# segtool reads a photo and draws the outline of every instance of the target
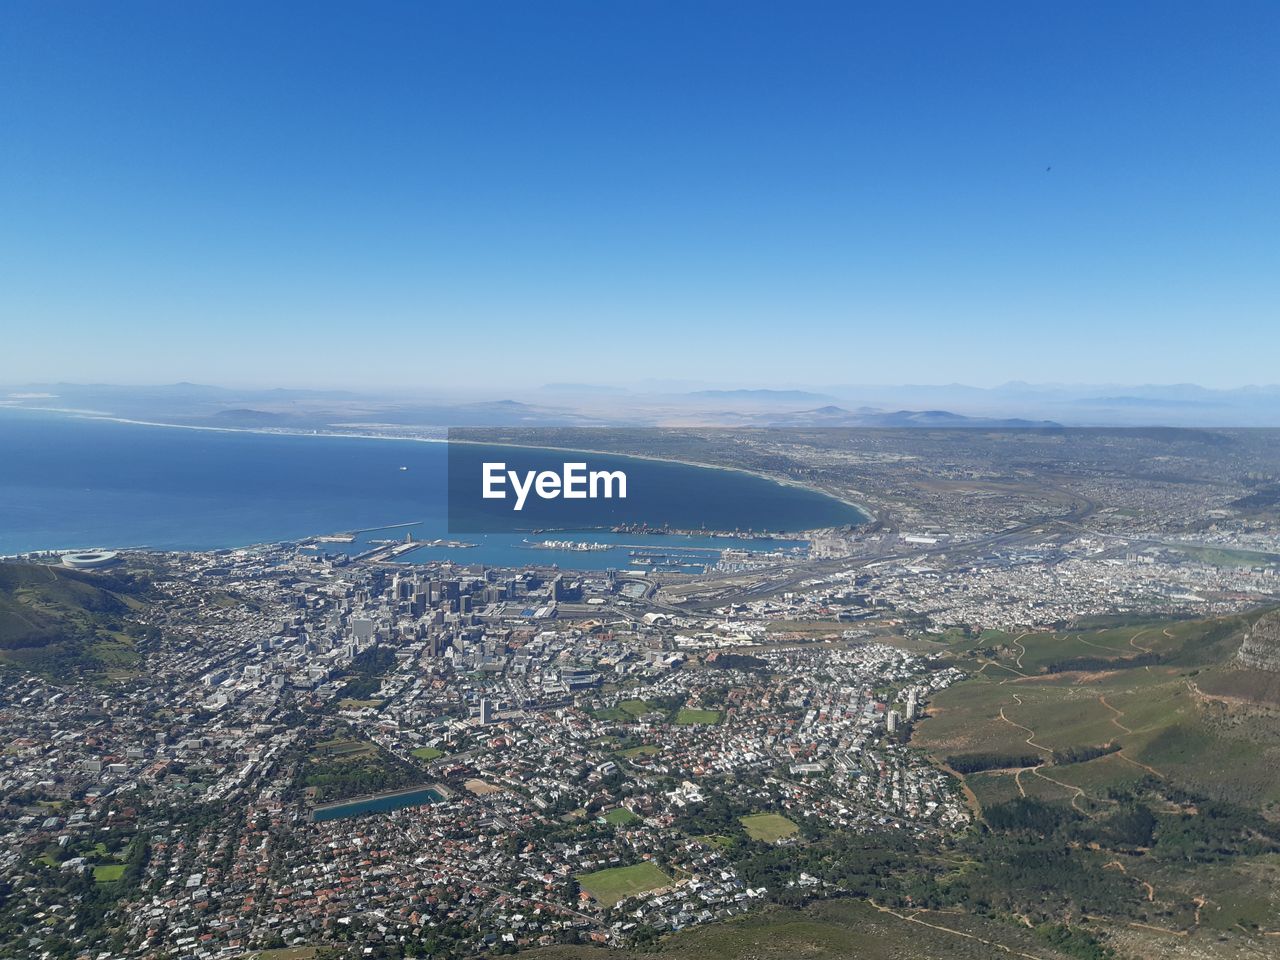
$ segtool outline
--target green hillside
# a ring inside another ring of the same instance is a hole
[[[117,570],[100,572],[76,571],[46,564],[0,563],[0,664],[53,675],[120,677],[137,663],[136,641],[142,635],[132,616],[146,607],[150,591],[147,579]]]
[[[1215,799],[1271,811],[1280,804],[1280,724],[1263,699],[1280,678],[1238,669],[1234,659],[1245,632],[1260,612],[1200,621],[1152,621],[1119,627],[1012,635],[989,632],[976,639],[954,640],[950,654],[970,678],[936,696],[926,719],[916,724],[912,743],[957,767],[957,762],[981,756],[984,771],[964,778],[982,806],[1024,796],[1069,802],[1075,807],[1104,808],[1111,792],[1150,778]]]

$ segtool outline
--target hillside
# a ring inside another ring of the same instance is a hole
[[[1259,612],[1206,620],[1096,623],[1058,632],[949,634],[934,638],[946,657],[968,672],[969,678],[939,694],[914,726],[911,742],[957,775],[991,838],[1041,836],[1047,849],[1055,843],[1074,848],[1073,867],[1092,859],[1146,891],[1136,903],[1118,896],[1101,926],[1122,955],[1165,956],[1158,942],[1180,936],[1207,956],[1238,956],[1222,936],[1275,936],[1277,860],[1280,849],[1280,720],[1272,674],[1240,667],[1241,644],[1269,645],[1269,621]]]
[[[138,660],[134,646],[140,633],[131,615],[145,608],[150,588],[145,578],[117,570],[99,572],[77,571],[44,564],[4,563],[0,565],[0,663],[48,674],[109,674],[127,669]]]
[[[1280,803],[1280,724],[1253,670],[1241,670],[1237,652],[1256,634],[1256,614],[1202,621],[1156,622],[1012,635],[987,630],[978,638],[943,637],[950,655],[971,677],[938,697],[927,718],[917,724],[913,743],[948,761],[984,755],[981,770],[965,777],[982,806],[1024,796],[1068,802],[1077,807],[1104,803],[1109,791],[1152,777],[1197,794],[1262,810]],[[993,763],[999,757],[1020,758],[1034,754],[1041,764]]]
[[[1244,639],[1238,655],[1239,664],[1243,667],[1275,673],[1280,673],[1280,611],[1268,614],[1257,621]]]

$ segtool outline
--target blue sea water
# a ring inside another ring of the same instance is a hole
[[[0,554],[90,547],[212,550],[411,522],[414,539],[454,538],[476,543],[476,548],[422,548],[405,560],[447,559],[496,565],[551,564],[584,569],[628,566],[630,546],[652,548],[748,546],[752,544],[701,537],[646,536],[606,532],[449,534],[447,507],[447,445],[420,441],[217,431],[143,425],[0,408]],[[653,461],[591,455],[591,463],[609,469],[625,467],[631,484],[682,492],[644,508],[655,515],[630,517],[633,521],[691,529],[796,530],[863,521],[856,509],[825,496],[735,472]],[[549,538],[586,540],[630,545],[600,552],[529,550],[523,541]],[[403,540],[405,528],[362,534],[362,544],[379,537]],[[756,549],[787,545],[776,541],[756,541]],[[330,544],[331,552],[348,552],[358,548]]]

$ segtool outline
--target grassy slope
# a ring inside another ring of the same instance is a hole
[[[937,756],[969,752],[1046,753],[1051,750],[1118,742],[1123,750],[1082,763],[1045,766],[1036,771],[988,771],[963,778],[985,808],[1023,796],[1071,805],[1097,818],[1113,810],[1110,790],[1130,787],[1149,777],[1163,784],[1275,814],[1280,807],[1280,720],[1273,709],[1279,680],[1236,670],[1232,658],[1253,615],[1205,621],[1136,624],[1071,634],[989,635],[967,640],[948,636],[953,657],[972,674],[967,680],[937,695],[911,742]],[[1173,905],[1158,922],[1163,929],[1200,929],[1191,942],[1134,925],[1112,927],[1113,943],[1128,956],[1237,956],[1231,944],[1208,939],[1218,933],[1240,933],[1243,928],[1275,929],[1280,909],[1280,856],[1234,857],[1215,864],[1179,865],[1148,856],[1118,854],[1114,866],[1151,885],[1156,899]],[[1113,657],[1118,663],[1146,650],[1160,655],[1160,663],[1053,674],[1039,672],[1069,656]]]
[[[76,571],[43,564],[4,563],[0,565],[0,662],[44,672],[126,670],[137,663],[133,637],[128,631],[127,617],[146,606],[146,585],[117,570],[98,572]]]
[[[820,960],[975,960],[1024,955],[1053,960],[1063,955],[1035,941],[1030,932],[978,918],[928,912],[918,913],[914,922],[879,910],[869,904],[847,901],[827,901],[799,910],[772,907],[727,922],[692,928],[664,940],[658,955],[667,960],[793,960],[798,957]],[[520,954],[530,960],[635,960],[656,955],[651,953],[614,951],[590,947],[553,947]]]
[[[1045,799],[1078,797],[1078,803],[1102,802],[1108,787],[1132,783],[1152,774],[1199,793],[1256,807],[1280,803],[1280,723],[1252,712],[1246,703],[1227,704],[1201,690],[1200,681],[1215,691],[1232,686],[1230,662],[1248,618],[1235,617],[1218,620],[1144,624],[1067,634],[986,635],[974,640],[953,640],[951,653],[972,677],[935,697],[927,718],[918,724],[912,743],[940,757],[968,752],[1037,753],[1048,759],[1052,751],[1118,742],[1123,750],[1088,762],[1044,768],[1037,773],[992,772],[965,778],[983,804],[998,803],[1022,792]],[[1120,668],[1044,673],[1050,665],[1083,655],[1112,661]],[[1134,667],[1124,661],[1148,651],[1160,655],[1160,663]]]

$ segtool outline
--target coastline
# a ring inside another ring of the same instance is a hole
[[[711,463],[684,458],[662,457],[649,454],[629,453],[578,447],[550,447],[545,445],[481,440],[452,440],[447,437],[421,437],[338,431],[307,431],[278,428],[228,427],[141,420],[70,408],[36,407],[0,402],[0,410],[7,409],[57,414],[74,419],[95,420],[131,425],[169,428],[224,433],[275,436],[318,437],[427,443],[465,443],[475,445],[589,454],[655,462],[677,464],[704,469],[730,471],[816,494],[850,507],[863,516],[862,524],[876,523],[876,513],[865,504],[786,477],[779,477],[760,471],[738,466]]]
[[[863,523],[873,523],[877,520],[874,512],[865,505],[823,489],[805,484],[790,478],[777,477],[767,473],[743,467],[703,462],[683,458],[663,457],[647,454],[629,453],[578,447],[549,447],[544,445],[509,442],[495,442],[479,440],[446,440],[447,443],[462,443],[482,446],[505,447],[568,453],[581,453],[655,462],[678,464],[705,469],[729,471],[772,482],[778,485],[802,490],[822,496],[852,508],[863,516]]]

